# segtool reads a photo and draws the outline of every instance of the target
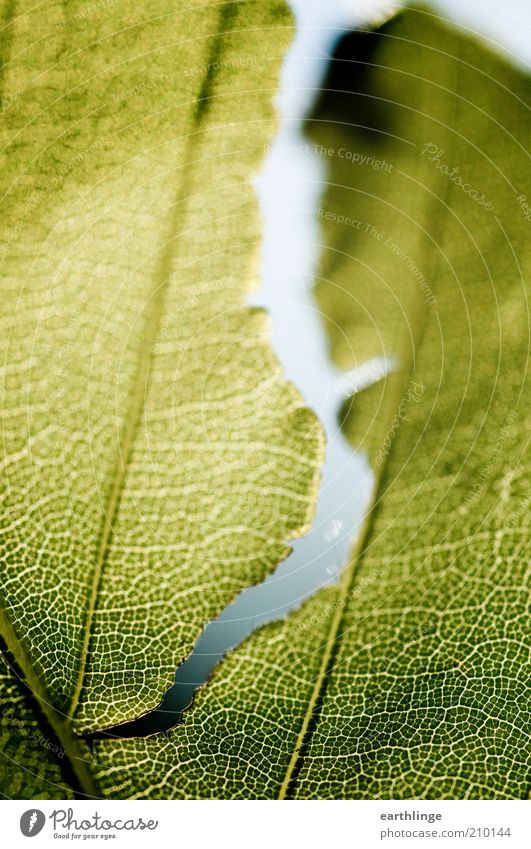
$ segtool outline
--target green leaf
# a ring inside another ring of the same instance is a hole
[[[101,741],[97,746],[100,785],[108,796],[144,798],[521,798],[526,795],[529,757],[528,591],[524,569],[529,557],[528,410],[528,319],[526,286],[531,264],[531,225],[524,199],[531,169],[527,150],[531,85],[527,76],[424,12],[411,9],[372,34],[356,34],[343,41],[320,103],[309,123],[312,141],[321,145],[330,183],[322,203],[324,248],[316,294],[327,324],[333,358],[346,367],[378,354],[397,358],[395,373],[353,399],[347,425],[352,440],[370,451],[377,481],[374,501],[358,547],[338,589],[319,595],[286,621],[258,632],[221,664],[180,726],[165,739]],[[363,223],[337,223],[340,215]]]
[[[2,795],[17,799],[25,798],[40,799],[73,798],[72,791],[62,776],[59,764],[65,763],[65,753],[58,741],[39,725],[36,719],[35,703],[31,693],[27,691],[2,655],[0,661],[0,691],[2,695],[0,713],[0,786]]]
[[[3,506],[0,536],[2,636],[72,763],[85,793],[97,794],[88,750],[77,736],[129,720],[155,707],[203,629],[244,587],[261,581],[290,552],[286,542],[304,532],[311,518],[324,444],[320,425],[282,375],[269,343],[266,314],[244,305],[247,292],[255,283],[261,229],[252,182],[277,124],[272,105],[282,55],[293,28],[283,2],[159,2],[86,6],[79,2],[7,5],[2,44],[2,286],[1,321]]]

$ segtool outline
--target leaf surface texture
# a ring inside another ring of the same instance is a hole
[[[134,718],[156,706],[203,629],[244,587],[261,581],[289,552],[287,541],[302,533],[311,519],[323,448],[321,426],[283,375],[269,344],[266,313],[244,305],[247,293],[256,283],[261,230],[252,180],[276,126],[273,104],[279,67],[293,27],[284,2],[161,2],[87,7],[82,3],[7,4],[4,11],[2,89],[2,301],[0,305],[2,385],[2,522],[0,530],[2,629],[9,650],[63,742],[73,742],[86,781],[92,759],[74,737]]]
[[[372,33],[353,34],[341,43],[320,102],[307,123],[311,141],[321,146],[329,183],[322,202],[324,247],[315,292],[328,329],[332,357],[347,368],[375,355],[395,356],[399,366],[391,375],[353,398],[345,425],[353,443],[369,451],[377,479],[375,499],[360,544],[338,588],[314,599],[285,622],[260,631],[222,663],[180,726],[169,737],[99,743],[100,782],[108,795],[159,798],[522,798],[528,794],[529,738],[529,592],[525,574],[529,557],[528,398],[528,301],[531,231],[521,200],[530,174],[528,147],[530,84],[527,76],[422,10],[409,10]],[[338,214],[352,221],[338,224]]]

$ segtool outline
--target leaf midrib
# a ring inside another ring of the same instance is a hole
[[[32,660],[16,632],[5,610],[0,610],[1,629],[9,649],[18,663],[33,694],[65,751],[83,790],[92,798],[101,796],[87,761],[89,752],[84,742],[72,732],[72,724],[83,690],[90,645],[90,639],[101,579],[113,533],[113,524],[118,512],[130,458],[146,397],[153,344],[159,329],[164,307],[165,296],[175,253],[175,241],[180,230],[179,222],[186,214],[189,195],[188,189],[194,169],[185,169],[172,205],[167,237],[163,244],[155,275],[151,304],[144,326],[142,350],[130,393],[130,401],[119,447],[119,454],[113,472],[99,540],[93,577],[90,588],[78,676],[67,715],[62,715],[56,710],[42,678],[36,670]],[[224,36],[231,6],[230,0],[224,0],[219,8],[217,27],[211,35],[206,36],[211,42],[206,69],[196,101],[196,108],[184,155],[185,162],[193,159],[193,151],[200,137],[199,129],[207,112],[213,82],[218,70]],[[0,91],[4,76],[3,72],[0,76]]]
[[[311,725],[315,719],[317,706],[326,689],[329,677],[334,667],[334,649],[340,632],[348,597],[362,562],[362,553],[371,532],[382,484],[393,447],[382,464],[378,466],[378,472],[375,476],[373,491],[356,543],[349,557],[349,565],[345,568],[341,582],[337,607],[334,612],[326,638],[325,647],[319,670],[293,750],[288,766],[278,793],[278,800],[292,799],[301,767],[313,733]],[[399,403],[412,373],[414,362],[411,356],[407,357],[403,354],[405,367],[401,367],[399,373],[405,377],[402,381],[397,379],[393,381],[394,389],[390,394],[387,408],[393,417],[395,408]],[[433,202],[426,205],[426,219],[430,220],[432,207],[437,210],[442,202],[445,206],[453,184],[442,176],[434,172],[434,181],[443,185],[442,198],[433,193]],[[448,89],[454,95],[448,121],[445,126],[452,129],[455,125],[459,101],[455,95],[458,90],[457,81],[459,74],[460,51],[458,48],[454,57],[457,62],[453,89]],[[417,312],[415,350],[421,342],[425,327],[424,317],[427,311],[427,304],[420,300]],[[380,444],[388,426],[388,420],[382,419],[378,432],[376,444]],[[454,137],[454,131],[449,128],[450,151]],[[444,232],[441,233],[440,243],[444,242]],[[438,259],[436,253],[434,263],[436,267]]]
[[[88,659],[92,627],[101,580],[127,475],[128,467],[149,386],[149,374],[152,352],[163,314],[165,298],[175,253],[175,241],[180,229],[180,220],[185,217],[189,195],[188,188],[193,170],[185,168],[184,173],[171,208],[168,236],[163,245],[154,279],[151,307],[145,323],[142,348],[138,366],[134,379],[122,437],[119,443],[119,453],[112,478],[110,492],[104,511],[103,525],[98,547],[88,604],[88,609],[80,658],[80,669],[67,717],[73,721],[82,693]],[[184,164],[193,159],[193,151],[200,137],[198,130],[208,109],[211,87],[216,74],[216,67],[222,53],[221,48],[230,1],[225,0],[219,8],[217,29],[209,38],[213,40],[206,65],[207,70],[200,86],[192,127],[189,134],[184,155]]]

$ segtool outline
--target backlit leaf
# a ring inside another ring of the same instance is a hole
[[[103,741],[97,745],[101,785],[109,795],[162,798],[523,798],[527,793],[529,754],[529,592],[525,582],[529,532],[528,458],[525,454],[529,419],[527,280],[531,263],[529,193],[529,78],[474,42],[454,32],[425,12],[409,10],[371,34],[353,34],[341,44],[319,105],[307,124],[326,164],[329,185],[322,202],[324,247],[316,290],[335,360],[347,368],[377,354],[398,359],[397,371],[353,399],[346,427],[353,441],[369,450],[378,485],[361,540],[339,588],[314,599],[284,623],[261,630],[222,663],[180,726],[166,739]]]

